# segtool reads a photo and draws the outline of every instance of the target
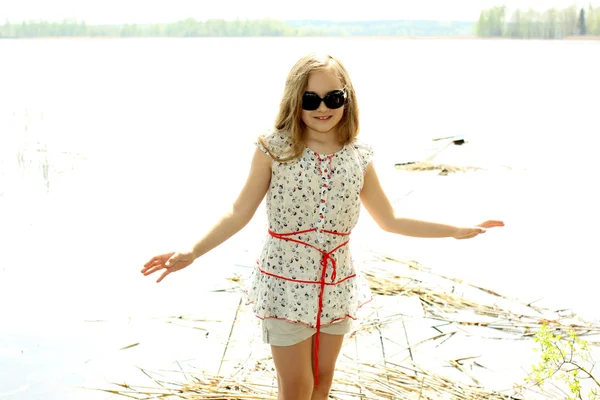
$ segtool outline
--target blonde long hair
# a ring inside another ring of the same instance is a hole
[[[340,143],[346,144],[354,141],[359,131],[359,111],[356,99],[356,94],[348,73],[342,63],[336,58],[328,54],[321,55],[313,53],[300,59],[292,68],[287,77],[283,96],[280,105],[280,109],[275,121],[275,131],[289,134],[292,142],[292,149],[286,154],[273,154],[262,137],[258,139],[274,159],[280,162],[290,161],[299,158],[304,150],[303,134],[306,127],[302,119],[302,97],[307,86],[310,73],[317,70],[327,70],[333,72],[340,80],[347,93],[347,102],[344,108],[343,116],[337,126],[337,131]]]

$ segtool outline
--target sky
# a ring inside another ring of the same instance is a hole
[[[531,7],[536,9],[565,8],[574,4],[580,7],[588,7],[590,1],[576,0],[302,0],[298,1],[280,0],[162,0],[158,1],[136,0],[0,0],[0,23],[35,20],[60,21],[66,18],[74,18],[85,21],[89,24],[110,23],[163,23],[172,22],[191,17],[200,20],[212,18],[235,19],[250,19],[271,18],[285,20],[310,19],[325,20],[374,20],[383,19],[390,20],[413,19],[455,21],[476,21],[482,9],[498,5],[505,5],[510,9]],[[591,0],[591,4],[599,6],[600,0]]]

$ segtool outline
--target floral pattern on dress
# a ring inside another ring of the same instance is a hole
[[[315,328],[317,319],[323,256],[321,252],[298,241],[331,253],[326,268],[321,325],[326,325],[347,317],[355,318],[357,309],[372,299],[366,280],[356,271],[350,251],[351,236],[337,235],[351,232],[358,220],[361,206],[360,197],[367,165],[371,162],[373,151],[368,145],[355,141],[344,146],[341,150],[329,155],[318,154],[307,148],[298,159],[286,162],[272,161],[272,174],[266,200],[269,229],[278,234],[307,231],[312,231],[286,237],[295,241],[284,240],[268,235],[265,240],[264,247],[250,278],[247,290],[247,302],[252,303],[255,314],[260,318],[276,318],[302,323]],[[261,137],[274,155],[284,155],[291,147],[291,139],[287,133],[273,132]],[[257,140],[256,145],[269,156],[267,150]],[[350,244],[343,245],[349,238]]]

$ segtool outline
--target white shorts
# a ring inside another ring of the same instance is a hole
[[[316,328],[312,328],[304,324],[291,322],[285,320],[281,320],[273,318],[267,318],[262,321],[262,334],[264,343],[277,346],[291,346],[299,343],[313,336],[316,332]],[[351,318],[346,318],[332,324],[321,327],[321,332],[334,335],[344,335],[350,332],[352,326],[352,322]]]

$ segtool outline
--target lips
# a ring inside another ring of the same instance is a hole
[[[316,116],[312,118],[314,118],[320,121],[327,121],[332,118],[331,114],[330,116]]]

